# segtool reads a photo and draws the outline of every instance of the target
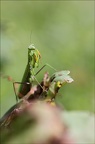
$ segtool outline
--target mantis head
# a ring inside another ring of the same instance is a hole
[[[28,49],[33,50],[35,50],[36,49],[34,45],[35,44],[30,44],[32,45],[29,45]]]

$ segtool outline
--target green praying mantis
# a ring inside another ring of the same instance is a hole
[[[22,103],[23,100],[27,100],[27,101],[35,99],[45,100],[48,96],[51,101],[54,100],[59,90],[64,84],[73,82],[73,80],[69,75],[70,71],[66,70],[57,71],[57,70],[50,65],[48,64],[46,64],[42,67],[35,73],[35,69],[39,67],[39,63],[41,58],[41,55],[39,51],[35,47],[32,43],[28,48],[28,61],[22,80],[22,82],[13,82],[14,92],[15,90],[16,99],[17,103],[10,108],[4,115],[0,120],[0,127],[9,125],[9,122],[10,124],[12,118],[19,109]],[[40,82],[36,79],[36,75],[46,66],[48,66],[52,68],[55,71],[50,77],[48,72],[45,73],[44,76],[43,80]],[[16,93],[15,84],[21,84],[20,88],[19,89],[18,93]],[[37,85],[34,85],[34,81],[38,82],[37,83]],[[22,101],[18,102],[18,99],[21,99]]]
[[[33,82],[36,81],[37,81],[37,82],[42,89],[43,89],[41,85],[36,78],[36,76],[45,66],[49,66],[50,67],[56,71],[56,69],[55,69],[51,66],[49,64],[45,64],[36,74],[34,71],[34,69],[39,67],[39,63],[41,56],[40,51],[39,53],[38,49],[35,48],[34,44],[31,44],[28,48],[28,62],[23,76],[22,81],[23,82],[14,82],[13,85],[16,97],[16,101],[18,101],[18,97],[20,99],[26,95],[29,91],[33,85]],[[15,85],[16,84],[18,84],[16,83],[21,84],[18,94],[16,94]]]
[[[50,65],[48,64],[46,64],[35,73],[35,69],[39,67],[39,63],[41,58],[41,55],[37,48],[35,48],[34,44],[31,44],[28,48],[28,61],[25,72],[24,73],[22,80],[22,82],[15,82],[13,83],[14,89],[15,90],[15,84],[19,83],[20,84],[22,85],[20,86],[18,94],[16,94],[16,90],[15,92],[16,96],[16,101],[18,101],[18,97],[20,99],[24,98],[28,99],[30,96],[33,97],[34,91],[31,93],[31,89],[33,90],[34,86],[33,88],[33,82],[36,81],[37,81],[38,85],[39,89],[40,88],[40,92],[39,93],[40,97],[51,95],[51,99],[54,98],[55,98],[56,94],[57,94],[59,89],[61,88],[63,84],[67,83],[71,83],[73,80],[68,74],[71,72],[66,70],[65,71],[61,70],[63,71],[58,71]],[[49,66],[51,68],[56,72],[50,77],[48,73],[46,73],[42,82],[40,84],[36,78],[36,76],[45,66]],[[38,89],[35,90],[37,93]]]

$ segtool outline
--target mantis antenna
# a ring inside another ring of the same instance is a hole
[[[32,34],[32,30],[31,28],[30,37],[30,45],[31,43]]]

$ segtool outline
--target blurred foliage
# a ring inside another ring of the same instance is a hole
[[[21,81],[27,62],[27,47],[31,44],[29,43],[34,43],[41,53],[42,57],[40,67],[46,63],[48,63],[54,67],[59,70],[70,70],[72,78],[74,79],[74,83],[70,85],[66,85],[63,89],[61,89],[59,97],[55,100],[61,105],[64,105],[65,109],[70,110],[86,110],[93,111],[94,101],[94,1],[1,1],[1,68],[2,68],[1,72],[6,75],[10,76],[17,81]],[[11,83],[6,80],[1,78],[1,115],[10,107],[15,103],[15,96],[13,88]],[[37,75],[38,80],[43,74],[46,70],[53,74],[53,71],[48,67]]]
[[[79,112],[75,111],[71,112],[64,111],[58,107],[52,106],[48,103],[48,104],[44,102],[39,101],[35,101],[35,102],[24,104],[23,110],[22,108],[18,109],[19,112],[16,113],[16,110],[14,114],[15,116],[14,118],[12,117],[13,113],[11,113],[9,121],[11,118],[11,122],[8,127],[2,127],[1,130],[1,143],[4,144],[13,144],[18,143],[18,144],[22,143],[27,144],[72,144],[88,144],[86,143],[94,144],[94,121],[95,115],[88,112]]]

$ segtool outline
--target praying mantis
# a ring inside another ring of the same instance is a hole
[[[16,97],[16,101],[18,101],[18,97],[20,99],[26,95],[29,91],[31,88],[34,81],[37,81],[37,82],[40,86],[42,89],[43,89],[41,85],[40,84],[36,78],[35,76],[46,66],[48,66],[55,70],[56,72],[56,69],[55,69],[51,66],[48,64],[46,64],[41,68],[40,69],[36,74],[34,71],[34,69],[39,67],[39,63],[41,56],[40,51],[39,53],[38,49],[35,48],[34,44],[31,44],[28,48],[28,62],[23,76],[22,81],[23,82],[14,82],[13,85]],[[19,92],[17,95],[15,89],[15,84],[18,84],[16,83],[21,84],[22,84],[20,87]]]
[[[35,73],[35,69],[39,67],[39,63],[41,58],[41,55],[39,51],[35,48],[34,44],[31,44],[28,48],[28,61],[22,80],[22,82],[13,82],[13,85],[16,97],[17,104],[16,104],[9,109],[0,120],[0,125],[8,125],[12,116],[10,115],[16,115],[13,113],[17,113],[16,109],[17,110],[20,107],[21,103],[17,101],[19,100],[17,99],[26,100],[33,100],[37,99],[44,100],[48,98],[48,96],[50,101],[54,100],[59,90],[64,84],[73,82],[73,80],[69,75],[70,71],[66,70],[57,71],[57,70],[50,65],[48,64],[46,64],[43,66]],[[36,75],[46,66],[48,66],[54,70],[55,71],[50,77],[48,72],[45,73],[44,76],[43,80],[40,82],[36,79]],[[21,85],[19,89],[18,93],[16,93],[15,85],[17,84],[21,84]],[[34,81],[38,82],[37,83],[37,85],[34,85]]]
[[[35,48],[34,44],[31,44],[28,48],[28,61],[25,72],[24,73],[22,80],[22,82],[15,82],[13,83],[14,89],[15,90],[15,84],[20,83],[18,84],[23,84],[20,87],[18,94],[17,95],[15,91],[16,96],[16,101],[18,101],[18,97],[20,99],[24,98],[28,99],[30,95],[33,95],[34,93],[34,91],[33,91],[33,93],[29,92],[31,89],[32,87],[32,91],[33,89],[33,82],[37,80],[38,86],[39,87],[41,92],[38,94],[41,96],[45,95],[45,96],[49,93],[54,98],[58,92],[58,91],[62,86],[62,85],[66,83],[70,83],[74,80],[68,75],[70,72],[71,71],[58,71],[50,65],[48,64],[46,64],[35,73],[34,70],[39,67],[39,63],[41,58],[41,55],[37,48]],[[36,76],[45,66],[49,66],[51,68],[56,72],[50,77],[49,74],[45,74],[44,79],[40,84],[36,78]],[[38,91],[38,89],[35,90],[36,91]]]

